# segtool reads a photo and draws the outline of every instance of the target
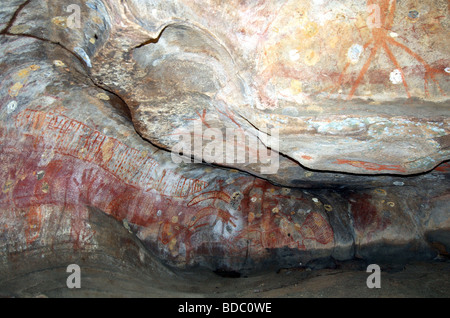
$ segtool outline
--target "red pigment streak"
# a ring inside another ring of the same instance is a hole
[[[4,195],[11,196],[10,204],[30,212],[30,207],[42,205],[62,205],[71,211],[70,236],[76,250],[90,243],[94,234],[87,225],[89,213],[84,206],[93,206],[119,220],[124,220],[142,230],[143,241],[162,253],[170,252],[173,257],[184,256],[188,264],[192,256],[202,255],[203,248],[206,254],[213,245],[224,255],[234,257],[246,255],[247,239],[259,258],[258,250],[264,252],[264,248],[280,248],[286,246],[293,248],[306,249],[303,240],[311,240],[321,244],[328,244],[333,238],[333,233],[325,218],[317,213],[309,214],[300,227],[293,222],[290,209],[283,209],[283,199],[293,199],[280,193],[280,189],[263,180],[247,177],[236,177],[232,186],[233,190],[228,189],[223,180],[217,180],[215,190],[198,194],[205,189],[205,184],[179,176],[172,171],[160,169],[156,160],[143,156],[140,152],[98,132],[81,123],[60,115],[28,110],[19,114],[16,122],[19,132],[28,136],[23,142],[23,147],[4,154],[11,157],[6,161],[16,165],[12,158],[24,161],[18,166],[25,167],[20,172],[24,179],[11,176],[7,178],[19,180],[13,189]],[[256,217],[228,238],[222,237],[217,241],[205,242],[204,238],[220,221],[223,233],[227,226],[237,228],[249,213],[261,210],[261,216]],[[38,238],[42,216],[35,211],[29,214],[27,241],[31,243]],[[51,145],[54,155],[40,179],[33,172],[40,170],[38,164],[46,145]],[[228,204],[235,202],[227,192],[234,192],[237,188],[243,196],[235,212],[228,210]],[[134,178],[121,176],[127,173],[136,174]],[[185,246],[185,256],[180,250],[180,243]],[[145,191],[150,184],[156,191]],[[41,127],[39,132],[29,127]]]
[[[435,168],[434,171],[443,172],[450,172],[450,162],[446,162],[448,163],[444,163]]]
[[[362,168],[369,171],[384,171],[388,170],[391,171],[395,171],[406,172],[404,168],[402,166],[398,165],[385,165],[374,163],[362,161],[356,161],[350,160],[338,159],[332,164],[347,164],[355,167]]]
[[[28,245],[34,242],[39,236],[40,231],[42,224],[41,206],[32,206],[26,215],[27,229],[26,227],[25,233],[26,241]]]
[[[395,49],[402,51],[420,63],[423,69],[424,90],[426,95],[430,96],[430,82],[434,83],[441,95],[446,96],[445,92],[440,85],[436,75],[448,76],[443,67],[439,68],[433,67],[419,54],[410,49],[407,45],[400,42],[390,36],[394,23],[394,18],[397,4],[397,0],[368,0],[367,5],[370,10],[374,4],[379,8],[380,18],[380,27],[374,26],[371,30],[371,39],[366,42],[363,46],[363,52],[369,50],[367,58],[353,82],[347,96],[347,100],[351,100],[354,96],[359,86],[361,85],[373,62],[379,54],[383,52],[387,57],[393,66],[400,71],[403,86],[408,98],[411,98],[410,88],[402,67],[393,51]],[[284,77],[301,80],[309,80],[307,77],[308,72],[302,72],[298,69],[290,68],[280,62],[271,65],[262,71],[260,82],[258,85],[260,88],[260,101],[267,106],[272,107],[276,106],[276,101],[265,93],[270,80],[275,75],[278,77]],[[329,94],[337,92],[341,86],[351,80],[344,77],[351,64],[350,62],[346,62],[334,85],[324,90],[330,90]],[[442,17],[436,17],[437,20]],[[321,74],[316,75],[321,77]]]
[[[71,215],[71,219],[70,234],[72,239],[73,245],[74,250],[78,250],[91,241],[95,233],[96,232],[92,230],[87,226],[88,214],[87,208],[76,205],[72,207]]]
[[[379,215],[379,212],[376,207],[372,204],[371,200],[371,196],[367,194],[362,194],[360,195],[356,195],[353,199],[354,203],[351,204],[351,212],[353,217],[355,229],[359,232],[363,234],[366,238],[370,240],[372,235],[375,233],[383,231],[391,222],[388,218],[383,217]]]
[[[309,237],[305,234],[304,235],[305,239],[312,239],[320,243],[325,245],[331,242],[334,238],[334,234],[330,226],[326,220],[320,214],[315,212],[311,212],[306,218],[302,225],[302,230],[301,228],[302,233],[307,233],[307,229],[310,229],[314,235],[311,237]]]
[[[88,162],[93,162],[104,169],[133,186],[149,190],[153,189],[165,195],[184,197],[203,190],[209,185],[205,182],[197,179],[188,179],[174,172],[159,168],[159,164],[151,157],[143,155],[141,151],[131,148],[114,138],[106,136],[82,123],[62,115],[31,110],[26,110],[17,115],[16,126],[26,131],[32,130],[36,135],[38,143],[41,139],[52,140],[55,152],[75,157]]]
[[[231,120],[234,124],[240,128],[242,128],[241,127],[237,121],[235,119],[234,113],[232,113],[226,105],[224,102],[224,112],[223,112],[218,109],[217,110],[217,111]]]
[[[188,206],[192,206],[198,204],[198,203],[206,200],[215,199],[219,199],[227,203],[231,202],[230,201],[230,196],[222,191],[209,191],[211,192],[206,192],[199,195],[193,198],[187,205]]]
[[[211,127],[207,122],[206,120],[206,116],[207,110],[205,109],[204,108],[202,114],[200,114],[200,113],[196,111],[196,113],[199,117],[199,118],[203,125],[204,125],[208,128],[212,128]],[[197,119],[186,119],[189,120],[199,120]]]
[[[447,75],[443,70],[433,68],[418,54],[414,52],[407,46],[399,42],[390,36],[388,32],[392,29],[396,7],[396,0],[370,0],[366,2],[368,6],[374,5],[378,5],[380,14],[381,27],[374,27],[372,30],[372,39],[364,45],[364,50],[373,43],[369,57],[360,71],[358,76],[352,87],[347,99],[352,99],[358,87],[361,83],[373,60],[381,47],[384,50],[389,59],[397,69],[401,71],[402,82],[409,99],[411,96],[406,79],[400,64],[398,62],[391,50],[389,45],[397,47],[401,49],[411,56],[424,66],[425,70],[424,77],[425,85],[424,89],[428,97],[429,94],[428,81],[432,80],[443,96],[445,95],[434,75],[439,73]],[[344,68],[337,84],[341,85],[342,75],[345,72],[349,65],[348,63]]]
[[[250,242],[251,247],[257,253],[262,252],[267,248],[280,248],[286,246],[303,250],[308,249],[304,242],[306,240],[310,240],[324,245],[330,243],[334,238],[333,230],[323,216],[316,212],[311,212],[300,226],[294,224],[290,211],[283,209],[279,203],[279,199],[288,197],[286,196],[278,195],[278,191],[268,183],[256,178],[253,183],[241,186],[244,198],[241,203],[242,207],[246,212],[248,223],[246,227],[240,232],[238,238],[245,239]],[[256,217],[257,211],[261,211],[261,215]],[[299,198],[301,201],[306,200],[303,198]],[[250,211],[254,213],[250,216]],[[279,225],[283,222],[284,226]],[[251,200],[252,197],[257,200]]]

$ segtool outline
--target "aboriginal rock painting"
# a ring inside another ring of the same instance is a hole
[[[421,2],[413,0],[401,2],[394,0],[370,0],[360,3],[347,3],[326,0],[322,1],[286,1],[273,17],[272,15],[266,28],[260,36],[260,58],[257,66],[260,71],[260,80],[257,84],[261,102],[267,106],[274,106],[281,101],[303,104],[311,103],[313,98],[344,98],[351,101],[354,97],[375,98],[387,93],[392,97],[415,97],[437,99],[447,98],[443,84],[447,83],[450,70],[448,66],[449,60],[445,45],[439,48],[439,34],[446,33],[444,20],[448,19],[448,7],[445,1],[431,9],[421,10]],[[433,55],[429,51],[430,43],[434,43]]]
[[[401,77],[401,81],[409,99],[411,96],[406,78],[401,66],[390,47],[393,46],[399,48],[421,63],[424,69],[424,90],[426,95],[429,96],[429,89],[428,85],[430,80],[434,82],[441,94],[445,94],[436,78],[436,74],[441,74],[448,75],[444,67],[438,68],[431,67],[421,56],[413,51],[407,46],[396,40],[390,33],[393,26],[397,0],[367,0],[368,9],[373,10],[374,19],[379,21],[372,21],[373,25],[367,27],[371,28],[372,38],[363,45],[363,50],[370,48],[370,54],[367,60],[363,66],[351,88],[348,98],[351,99],[354,95],[356,90],[361,83],[374,58],[379,51],[383,49],[389,59],[395,67]],[[341,75],[338,81],[339,87],[342,83],[343,75],[349,66],[351,62],[347,62]],[[409,15],[411,19],[419,12],[416,11],[410,11]]]
[[[355,167],[362,168],[368,171],[394,171],[405,172],[405,169],[400,165],[383,165],[375,163],[362,161],[349,160],[341,159],[338,159],[332,163],[341,165],[343,164],[350,165]]]
[[[266,181],[238,173],[233,176],[218,174],[206,182],[201,175],[195,179],[185,177],[177,171],[163,168],[161,163],[147,153],[143,153],[99,132],[82,123],[57,113],[25,110],[16,115],[15,128],[1,131],[2,145],[1,160],[10,165],[1,172],[2,188],[0,204],[9,214],[2,217],[2,235],[16,235],[15,242],[23,243],[22,249],[39,243],[53,227],[68,228],[67,240],[76,249],[92,245],[95,239],[95,232],[88,225],[89,214],[87,207],[92,206],[112,216],[123,223],[126,228],[132,231],[152,250],[164,259],[179,264],[194,264],[199,258],[220,255],[225,259],[263,257],[267,250],[286,247],[299,250],[306,250],[320,247],[330,248],[334,240],[334,234],[323,210],[312,201],[312,196],[299,191],[276,187]],[[63,216],[57,218],[58,213],[65,216],[63,224],[59,224]],[[204,174],[212,173],[200,170]]]
[[[81,159],[88,162],[94,162],[128,184],[145,188],[152,188],[165,195],[184,197],[200,191],[206,187],[206,183],[198,180],[189,180],[164,169],[158,168],[159,164],[155,160],[144,153],[129,147],[114,138],[109,138],[81,123],[60,115],[46,114],[42,112],[32,110],[28,110],[19,114],[17,125],[26,129],[33,129],[38,130],[43,134],[36,138],[43,141],[52,141],[54,145],[54,151]]]
[[[284,246],[304,250],[313,242],[325,245],[333,241],[333,231],[323,215],[315,211],[314,206],[311,206],[312,199],[304,196],[297,192],[291,194],[291,189],[277,189],[260,180],[254,180],[253,184],[243,187],[246,199],[243,203],[247,211],[247,226],[240,234],[240,236],[249,239],[253,249],[279,248]]]
[[[386,200],[376,200],[376,196],[386,197],[386,191],[382,189],[376,189],[374,192],[375,199],[372,195],[366,193],[354,195],[351,199],[351,213],[353,217],[354,227],[356,233],[360,240],[366,240],[371,241],[374,235],[381,232],[387,228],[391,223],[389,212],[389,209],[395,206],[395,203],[391,202],[386,202]],[[377,204],[384,204],[386,207],[383,212],[383,209],[377,208]]]

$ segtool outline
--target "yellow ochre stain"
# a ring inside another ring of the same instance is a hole
[[[375,189],[374,192],[378,194],[386,195],[388,193],[383,189]]]
[[[112,140],[108,139],[104,144],[103,142],[101,149],[102,153],[102,157],[103,161],[107,161],[111,158],[113,154],[112,151],[111,151],[114,145],[114,143]]]
[[[302,82],[301,82],[298,80],[292,80],[290,84],[290,90],[293,95],[297,95],[303,92],[303,87]]]
[[[308,22],[305,27],[304,32],[307,37],[311,37],[315,36],[318,32],[318,27],[317,23],[313,22]]]
[[[310,66],[314,66],[319,60],[319,55],[313,50],[310,50],[306,51],[304,60],[305,64],[306,64]]]
[[[169,243],[169,250],[172,251],[173,251],[176,245],[177,241],[174,237]]]
[[[48,193],[49,189],[49,187],[48,183],[44,182],[42,185],[41,189],[43,193]]]
[[[110,98],[107,94],[103,93],[99,93],[95,96],[99,99],[107,101],[111,99]]]
[[[23,84],[19,82],[17,82],[10,88],[8,92],[11,97],[15,97],[18,96],[19,92],[23,86]]]
[[[57,26],[62,28],[66,28],[67,26],[67,17],[59,16],[52,18],[51,22]]]
[[[66,66],[65,63],[60,60],[54,60],[53,63],[55,66],[60,67],[64,67]]]
[[[13,186],[14,185],[14,181],[10,180],[6,181],[2,189],[2,192],[5,193],[9,192]]]

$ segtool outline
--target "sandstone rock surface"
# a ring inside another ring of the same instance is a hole
[[[203,268],[241,273],[291,267],[324,268],[330,263],[359,259],[369,262],[399,263],[448,257],[450,248],[449,174],[449,40],[449,9],[446,1],[255,1],[251,2],[102,0],[72,1],[7,1],[0,11],[0,264],[0,286],[7,285],[9,277],[25,277],[32,272],[79,262],[103,272],[121,270],[128,275],[145,272],[156,285],[159,277],[174,277],[173,269]],[[236,145],[236,154],[256,155],[257,162],[208,162],[203,156],[209,143],[202,139],[200,148],[183,148],[183,154],[194,162],[175,162],[173,150],[184,136],[193,144],[199,132],[234,132],[248,140]],[[268,171],[262,155],[267,155],[278,164]],[[373,14],[379,9],[379,22]],[[4,289],[12,293],[15,286]]]

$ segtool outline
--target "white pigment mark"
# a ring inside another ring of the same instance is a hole
[[[349,57],[350,62],[354,64],[358,62],[363,51],[363,47],[362,46],[358,44],[353,44],[349,49],[347,53],[348,59]]]
[[[399,69],[395,69],[395,70],[391,72],[389,78],[391,82],[395,85],[402,83],[402,74],[400,70]]]

